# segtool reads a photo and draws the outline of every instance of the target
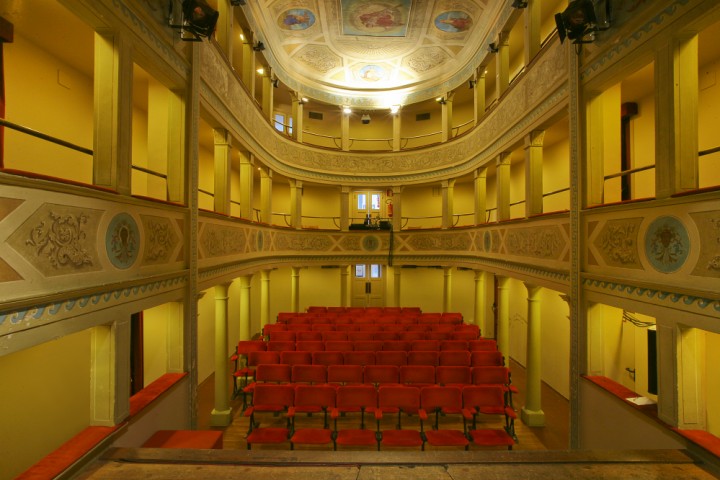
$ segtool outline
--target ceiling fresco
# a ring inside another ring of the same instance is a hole
[[[333,104],[380,108],[420,101],[440,95],[469,79],[485,52],[486,38],[504,3],[492,0],[265,0],[246,3],[245,12],[257,37],[265,46],[264,54],[277,77],[290,88],[304,95]]]

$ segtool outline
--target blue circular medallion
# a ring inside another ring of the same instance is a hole
[[[380,244],[379,239],[375,236],[371,235],[369,236],[365,236],[362,241],[363,249],[367,251],[374,251],[378,249]]]
[[[108,227],[105,240],[106,244],[106,251],[109,259],[116,268],[122,269],[126,269],[133,265],[137,257],[140,237],[137,225],[133,217],[126,213],[120,213],[113,218]]]
[[[686,229],[682,222],[675,217],[669,216],[665,216],[656,218],[649,226],[645,234],[645,253],[646,257],[652,266],[658,271],[664,273],[669,273],[674,272],[681,268],[689,255],[690,247],[689,237]]]

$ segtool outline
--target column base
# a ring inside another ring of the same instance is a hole
[[[210,426],[217,427],[223,427],[231,425],[232,421],[232,409],[220,411],[213,409],[211,413]]]
[[[545,416],[543,410],[529,410],[522,406],[520,417],[523,423],[531,427],[541,427],[545,425]]]

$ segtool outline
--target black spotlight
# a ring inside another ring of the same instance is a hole
[[[258,41],[255,46],[252,47],[254,51],[262,51],[266,48],[265,47],[263,43],[264,42]]]
[[[365,125],[369,124],[371,120],[371,118],[369,114],[366,113],[361,116],[361,123]]]
[[[234,6],[242,6],[246,4],[245,0],[231,0],[231,5]]]
[[[498,53],[499,49],[498,45],[494,42],[492,42],[488,44],[488,51],[491,53]]]
[[[526,0],[513,0],[512,5],[513,8],[520,9],[527,8],[528,6],[528,1]]]
[[[202,37],[209,37],[213,34],[219,15],[219,13],[208,5],[205,0],[183,0],[182,6],[183,18],[182,25],[172,25],[172,10],[173,0],[171,0],[170,5],[171,19],[170,26],[174,28],[179,28],[184,33],[190,33],[193,37],[180,37],[184,40],[195,41],[200,41]]]
[[[576,43],[590,43],[582,37],[600,30],[597,27],[597,21],[594,6],[591,0],[575,0],[569,4],[567,8],[561,13],[555,14],[555,20],[559,36],[562,43],[566,37]]]

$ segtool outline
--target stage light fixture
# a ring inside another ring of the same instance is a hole
[[[209,37],[213,34],[219,16],[218,12],[209,6],[205,0],[183,0],[182,5],[182,22],[179,24],[173,24],[173,12],[174,0],[170,0],[169,5],[169,27],[181,30],[181,40],[188,41],[201,41],[203,37]],[[184,35],[189,33],[191,36]]]
[[[573,0],[564,11],[555,15],[555,21],[561,43],[567,38],[576,44],[589,43],[593,43],[595,32],[609,29],[609,18],[606,18],[606,25],[599,26],[595,10],[595,6],[591,0]],[[610,12],[610,0],[606,0],[606,10]]]
[[[528,4],[528,0],[513,0],[512,5],[513,8],[520,9],[527,8]]]

